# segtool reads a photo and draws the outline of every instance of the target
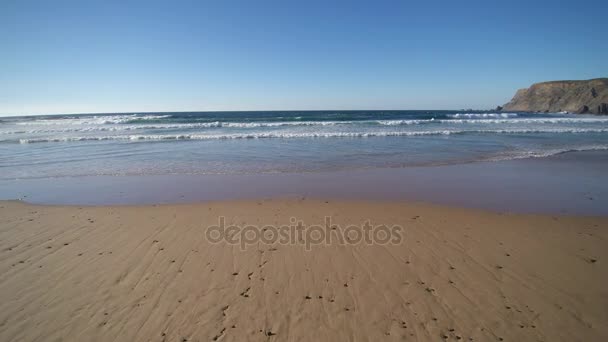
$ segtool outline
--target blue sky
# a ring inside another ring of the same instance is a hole
[[[0,115],[59,113],[219,110],[352,109],[435,109],[490,108],[508,101],[517,89],[538,81],[608,77],[608,29],[605,18],[608,8],[607,1],[325,1],[55,1],[0,0]]]

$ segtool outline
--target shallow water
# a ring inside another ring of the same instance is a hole
[[[89,205],[179,203],[219,200],[273,198],[282,197],[369,200],[409,200],[464,207],[487,209],[502,212],[565,214],[578,215],[608,215],[608,183],[604,180],[608,172],[608,152],[602,151],[562,153],[553,157],[436,166],[274,174],[187,175],[107,176],[65,177],[52,179],[42,178],[14,180],[0,180],[0,199],[22,199],[31,203]]]

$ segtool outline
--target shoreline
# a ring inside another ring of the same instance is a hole
[[[506,212],[548,214],[608,216],[608,207],[602,205],[603,199],[608,198],[608,183],[603,180],[608,171],[608,152],[603,151],[565,153],[550,157],[435,166],[332,171],[328,172],[220,175],[99,176],[45,179],[0,180],[0,200],[20,199],[37,204],[105,205],[193,203],[199,202],[272,198],[284,199],[304,197],[321,199],[425,202],[439,205]]]
[[[604,286],[608,281],[608,252],[606,248],[608,218],[501,213],[416,203],[301,199],[265,199],[182,204],[122,206],[62,206],[32,205],[16,201],[0,201],[0,308],[0,339],[21,341],[69,339],[132,341],[137,340],[221,341],[316,340],[394,340],[413,339],[422,341],[451,340],[498,341],[575,340],[598,341],[608,339],[608,293]],[[343,234],[348,239],[320,243],[309,230],[297,240],[255,240],[211,240],[206,229],[218,224],[220,216],[229,225],[257,227],[260,235],[268,224],[272,227],[289,226],[295,217],[309,227],[320,225],[324,234]],[[400,239],[382,240],[349,240],[348,227],[361,227],[368,220],[375,230],[381,225],[401,227]],[[331,217],[332,226],[325,226],[325,216]]]
[[[91,209],[117,209],[121,208],[134,210],[141,209],[164,208],[197,207],[201,207],[217,205],[224,205],[228,206],[232,204],[270,202],[303,202],[308,201],[322,203],[339,203],[351,205],[372,205],[376,206],[387,205],[401,205],[406,206],[434,208],[438,210],[448,210],[476,213],[486,213],[492,215],[506,216],[537,217],[596,219],[602,220],[608,219],[608,215],[581,214],[560,212],[537,212],[533,211],[525,212],[521,212],[510,210],[491,209],[458,205],[452,205],[419,200],[401,199],[371,199],[328,197],[287,196],[285,197],[254,197],[234,199],[210,200],[195,201],[191,202],[147,203],[107,204],[60,204],[40,203],[30,202],[25,199],[0,199],[0,206],[9,205],[23,205],[35,208],[46,208],[77,209],[81,210],[86,208]]]

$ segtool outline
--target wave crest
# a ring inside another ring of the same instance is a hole
[[[515,113],[458,113],[456,114],[450,114],[446,115],[449,117],[456,118],[507,118],[516,117],[519,115]]]
[[[103,115],[95,116],[77,117],[73,116],[51,119],[38,119],[27,121],[16,122],[17,125],[92,125],[115,124],[129,123],[135,121],[135,122],[144,121],[157,120],[170,117],[170,115],[148,115],[131,114],[127,115]]]
[[[125,135],[103,136],[58,137],[52,137],[25,139],[19,139],[19,143],[25,144],[29,143],[52,142],[89,141],[119,140],[126,141],[151,140],[206,140],[237,139],[292,138],[354,138],[377,137],[412,136],[440,135],[463,134],[523,134],[546,133],[604,133],[608,132],[608,128],[588,128],[586,129],[512,129],[490,130],[446,130],[424,131],[388,131],[366,132],[325,132],[321,133],[313,132],[281,132],[220,134],[190,134],[168,135]]]
[[[482,125],[505,124],[579,124],[608,123],[608,118],[588,118],[525,118],[503,119],[430,119],[408,120],[375,120],[353,121],[320,121],[284,122],[218,122],[161,124],[115,125],[78,126],[64,127],[55,127],[26,130],[21,129],[9,131],[0,132],[0,134],[40,134],[53,133],[102,132],[149,130],[170,130],[193,129],[222,128],[247,129],[262,128],[299,127],[321,126],[319,127],[357,125],[403,126],[435,124],[477,124]]]

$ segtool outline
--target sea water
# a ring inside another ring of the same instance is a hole
[[[0,180],[90,176],[158,175],[203,175],[319,172],[385,168],[402,168],[437,165],[447,165],[529,158],[541,158],[572,151],[608,150],[608,117],[549,113],[537,114],[512,112],[428,111],[301,111],[220,112],[134,113],[9,117],[0,119]]]

